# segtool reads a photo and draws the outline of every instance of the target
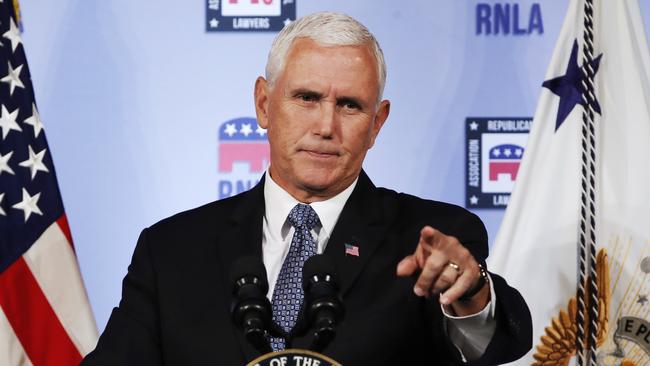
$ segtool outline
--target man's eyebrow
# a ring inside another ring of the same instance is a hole
[[[308,95],[316,97],[322,97],[322,93],[309,89],[300,87],[295,89],[290,90],[290,95],[294,96],[299,95]]]

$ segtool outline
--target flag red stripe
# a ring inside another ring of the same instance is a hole
[[[74,248],[71,233],[68,222],[67,217],[64,213],[60,218],[56,221],[61,230],[64,234],[67,239],[69,244]]]
[[[69,337],[50,305],[24,259],[22,257],[17,260],[0,275],[0,305],[29,358],[34,366],[49,365],[78,365],[81,361],[81,355]]]

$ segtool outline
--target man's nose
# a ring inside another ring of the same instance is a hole
[[[336,103],[328,101],[324,101],[321,104],[321,110],[320,117],[318,120],[318,124],[316,127],[316,133],[324,138],[330,138],[333,136],[338,120],[338,113]]]

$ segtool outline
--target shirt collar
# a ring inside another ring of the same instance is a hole
[[[276,183],[272,179],[268,170],[265,174],[264,194],[265,206],[265,216],[270,230],[275,237],[285,239],[290,229],[290,225],[286,220],[292,208],[300,202],[293,197]],[[346,202],[352,193],[358,181],[358,176],[350,186],[335,196],[326,200],[311,203],[310,205],[318,215],[322,225],[321,230],[318,235],[325,235],[329,238],[340,215]]]

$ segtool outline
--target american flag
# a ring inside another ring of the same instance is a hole
[[[20,19],[17,1],[0,1],[0,365],[76,365],[96,345],[97,331],[79,271],[70,233],[59,191],[52,159],[34,97],[31,79],[21,38]]]
[[[359,255],[359,247],[351,244],[345,244],[345,254],[358,257]]]

